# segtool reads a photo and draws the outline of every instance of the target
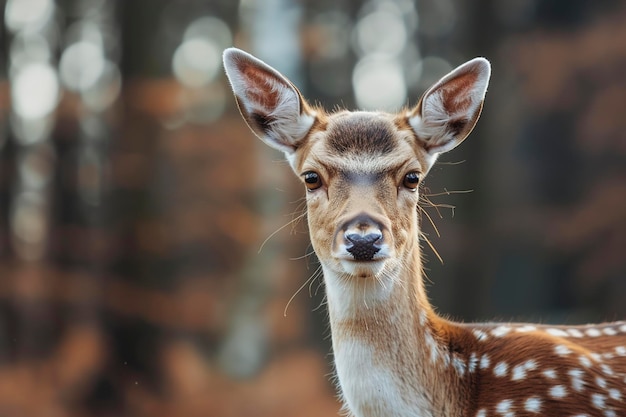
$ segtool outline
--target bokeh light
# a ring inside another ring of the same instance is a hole
[[[49,210],[44,197],[41,193],[32,191],[23,191],[14,196],[11,212],[10,225],[14,237],[13,244],[14,249],[23,260],[35,260],[39,259],[44,255],[45,249],[45,243],[48,227],[47,218]]]
[[[214,81],[221,72],[221,51],[232,43],[232,35],[227,25],[220,19],[210,16],[204,16],[193,21],[187,28],[183,36],[183,40],[174,53],[172,64],[173,73],[182,84],[191,88],[204,86]]]
[[[391,111],[396,110],[402,106],[406,99],[406,85],[402,68],[397,60],[372,57],[367,57],[360,60],[356,65],[353,74],[353,86],[357,103],[359,107],[367,110],[382,110]]]
[[[31,63],[13,71],[11,96],[13,105],[13,109],[17,114],[26,119],[35,119],[44,117],[54,110],[58,102],[60,94],[60,90],[56,70],[50,64],[44,63]]]
[[[192,38],[184,41],[177,49],[174,54],[173,61],[173,71],[178,80],[183,84],[189,87],[198,87],[203,86],[214,80],[219,71],[220,65],[221,49],[211,39],[199,38]]]
[[[407,39],[407,30],[405,26],[399,10],[392,2],[383,2],[379,7],[359,20],[355,28],[355,37],[357,54],[362,55],[374,53],[396,56],[401,53],[404,49]]]
[[[19,32],[14,36],[10,46],[9,56],[10,62],[10,66],[13,68],[18,68],[33,62],[49,62],[52,54],[51,46],[47,38],[43,36],[43,34],[36,32]]]
[[[105,67],[105,59],[101,46],[89,40],[81,40],[72,44],[65,49],[60,59],[59,68],[61,78],[64,84],[69,90],[77,92],[85,91],[93,86],[102,75]]]
[[[104,59],[102,71],[99,75],[94,84],[87,89],[83,91],[82,97],[85,106],[94,112],[100,112],[104,111],[112,105],[120,95],[122,87],[122,77],[118,66],[110,60]]]
[[[46,140],[52,129],[54,124],[54,119],[51,114],[43,118],[25,119],[14,112],[10,116],[9,122],[17,143],[21,145],[29,145],[41,142]]]
[[[191,22],[185,31],[182,39],[187,40],[196,38],[211,39],[222,50],[232,45],[233,39],[232,33],[228,25],[221,19],[214,16],[203,16]]]
[[[369,110],[394,111],[403,106],[407,99],[407,88],[415,83],[414,78],[422,74],[413,70],[419,63],[419,50],[414,45],[412,35],[417,25],[417,14],[412,4],[400,1],[381,0],[367,2],[360,9],[359,18],[352,31],[352,45],[355,52],[360,58],[354,67],[352,77],[352,84],[357,107]],[[411,74],[411,85],[407,82],[407,70]]]
[[[54,0],[8,0],[5,9],[5,23],[7,28],[13,32],[24,31],[32,32],[41,29],[50,19],[55,9]]]

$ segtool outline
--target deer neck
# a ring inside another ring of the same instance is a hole
[[[447,348],[444,321],[437,316],[428,302],[423,288],[420,253],[417,245],[397,270],[392,270],[379,279],[366,279],[338,274],[323,266],[324,270],[336,371],[346,406],[358,417],[454,415],[446,411],[456,406],[458,379],[450,365],[450,358]]]
[[[412,251],[397,268],[391,268],[385,271],[378,277],[363,278],[336,272],[322,263],[328,300],[331,323],[341,324],[350,323],[356,321],[364,325],[379,322],[384,325],[389,320],[409,331],[420,330],[413,324],[419,324],[420,318],[434,314],[425,294],[422,283],[420,255],[418,251]],[[354,331],[361,330],[368,333],[368,329],[355,328]],[[400,318],[404,319],[402,323],[395,322]]]

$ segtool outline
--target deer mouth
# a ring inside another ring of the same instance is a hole
[[[337,258],[339,262],[342,272],[355,277],[364,278],[371,278],[379,275],[384,268],[386,262],[385,262],[388,257],[377,252],[376,254],[364,258],[360,258],[351,254],[347,253]]]
[[[349,275],[362,278],[366,278],[373,277],[379,274],[384,267],[384,261],[379,259],[374,259],[367,261],[358,261],[347,259],[341,259],[340,262],[343,272]]]

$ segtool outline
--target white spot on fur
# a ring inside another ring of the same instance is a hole
[[[530,397],[525,401],[524,405],[524,409],[529,412],[537,413],[540,412],[542,403],[541,399],[539,397],[533,396],[534,397]]]
[[[572,352],[567,346],[559,344],[560,345],[556,345],[554,349],[555,353],[561,356],[566,356],[572,353]]]
[[[584,372],[580,369],[572,369],[567,372],[569,376],[570,374],[572,387],[575,391],[580,392],[583,390],[584,386],[584,382],[582,378],[584,374]]]
[[[509,333],[512,329],[511,327],[507,326],[499,326],[491,331],[491,335],[493,335],[495,337],[502,337]]]
[[[478,410],[475,417],[487,417],[487,414],[486,409],[482,408],[483,409]]]
[[[490,359],[488,355],[487,354],[483,354],[480,361],[480,369],[485,369],[489,368],[490,364]]]
[[[581,338],[585,336],[584,335],[580,330],[572,328],[573,329],[567,329],[567,333],[573,337],[577,338]]]
[[[602,394],[597,393],[593,393],[591,396],[592,404],[597,408],[603,410],[606,406],[606,396]]]
[[[596,381],[596,385],[597,385],[601,388],[605,389],[607,387],[607,383],[605,379],[601,377],[597,377],[595,381]]]
[[[507,363],[502,361],[497,364],[494,368],[494,372],[495,376],[502,377],[506,375],[508,371],[508,365]]]
[[[626,333],[626,324],[624,324],[620,326],[619,329],[620,332]]]
[[[556,386],[551,387],[549,391],[550,396],[554,398],[563,398],[567,395],[567,391],[564,386],[560,385],[556,385]]]
[[[592,337],[598,337],[602,335],[601,331],[596,328],[590,328],[585,331],[585,332],[587,336]]]
[[[532,325],[525,325],[515,329],[516,332],[524,333],[529,332],[536,331],[537,329],[537,327]]]
[[[548,328],[545,332],[553,336],[560,337],[568,337],[569,335],[568,333],[560,329],[554,328]]]
[[[592,363],[590,359],[586,356],[582,355],[579,357],[579,361],[581,365],[587,368],[591,367]]]
[[[466,371],[466,363],[463,359],[463,358],[456,356],[455,355],[452,361],[454,367],[460,375],[464,375]]]
[[[615,352],[620,356],[626,356],[626,347],[622,346],[619,346],[615,348]]]
[[[617,332],[614,328],[610,327],[607,327],[602,330],[602,331],[605,335],[609,336],[613,336],[617,334]]]
[[[613,375],[614,373],[612,369],[607,365],[605,364],[601,364],[600,367],[603,373],[607,375]]]
[[[608,390],[609,397],[617,401],[620,401],[622,397],[622,395],[620,391],[616,389],[613,388]]]
[[[512,405],[512,401],[509,399],[507,399],[500,402],[496,405],[496,412],[500,413],[501,414],[506,414],[510,412],[511,410]]]
[[[478,358],[476,353],[474,351],[470,356],[468,363],[468,371],[469,373],[473,373],[478,365]]]
[[[526,378],[526,370],[523,366],[519,365],[517,365],[512,369],[512,373],[511,380],[521,380],[525,378]]]
[[[536,369],[537,365],[534,360],[529,360],[525,362],[516,366],[512,370],[512,375],[511,380],[521,380],[526,378],[527,371]]]
[[[550,379],[556,379],[557,375],[555,370],[551,368],[545,370],[541,373],[547,378]]]
[[[488,335],[483,331],[478,329],[474,329],[473,332],[478,341],[483,341],[487,339],[488,337]]]

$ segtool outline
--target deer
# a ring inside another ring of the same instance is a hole
[[[481,113],[491,73],[489,60],[478,57],[458,66],[425,91],[417,105],[397,112],[336,110],[332,113],[308,103],[294,84],[272,67],[241,49],[229,48],[223,52],[224,67],[242,117],[254,133],[267,145],[282,152],[306,190],[306,213],[311,244],[322,268],[330,327],[336,380],[345,415],[352,417],[403,417],[434,416],[453,417],[524,416],[607,417],[626,416],[626,321],[581,325],[560,325],[501,322],[475,323],[455,322],[438,315],[430,304],[425,290],[418,209],[421,183],[441,153],[452,150],[471,133]]]

